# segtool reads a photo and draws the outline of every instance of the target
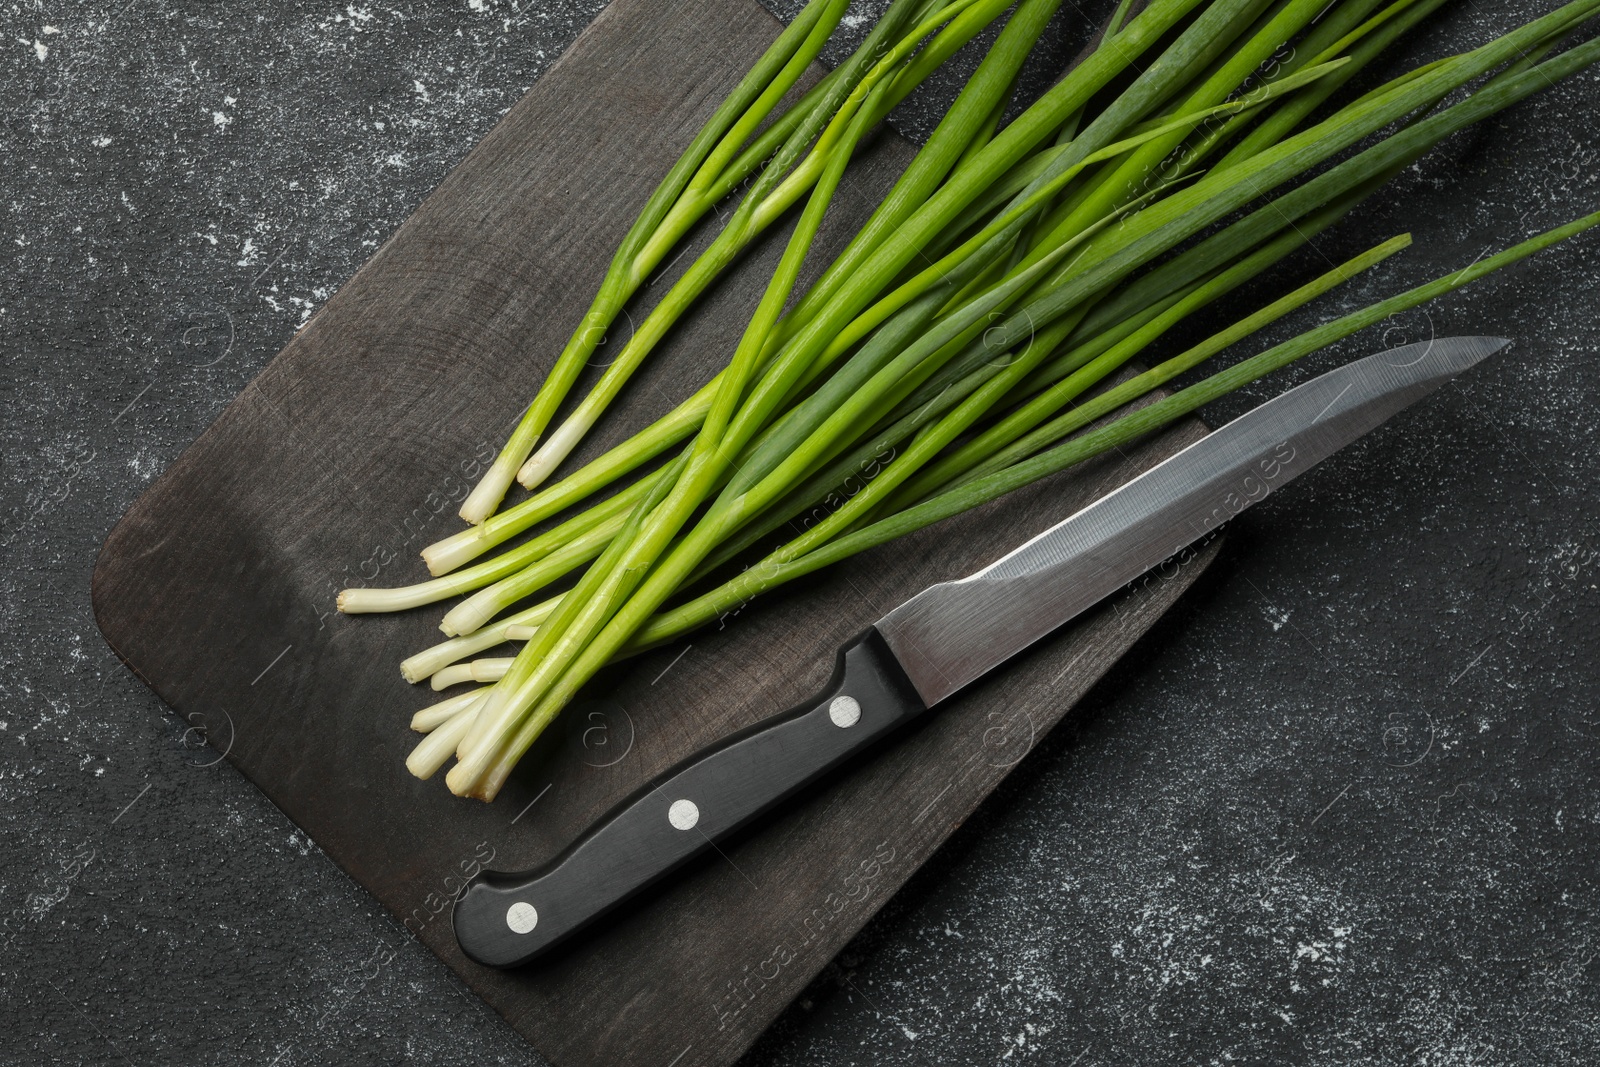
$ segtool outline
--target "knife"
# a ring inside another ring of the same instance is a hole
[[[894,609],[839,651],[833,676],[823,693],[791,711],[751,725],[671,768],[621,802],[546,866],[527,873],[480,872],[464,889],[453,908],[453,927],[464,954],[482,964],[506,968],[531,961],[589,927],[618,905],[903,725],[911,721],[1330,455],[1510,342],[1501,338],[1459,337],[1427,341],[1369,356],[1301,384],[1229,423],[967,578],[935,584]]]

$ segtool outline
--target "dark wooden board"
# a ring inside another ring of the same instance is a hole
[[[721,628],[633,662],[603,679],[536,748],[493,806],[459,799],[404,772],[410,712],[432,699],[399,679],[398,660],[437,639],[437,610],[351,619],[332,614],[333,594],[345,584],[400,584],[424,577],[415,550],[458,526],[453,513],[479,461],[496,446],[583,311],[609,253],[657,178],[778,27],[752,0],[615,1],[394,236],[130,510],[107,539],[94,573],[94,610],[109,644],[178,713],[197,726],[326,852],[557,1065],[727,1064],[753,1039],[1182,590],[1210,557],[1128,593],[953,701],[924,727],[682,876],[598,935],[540,968],[505,974],[476,967],[458,953],[448,923],[449,898],[479,865],[513,869],[540,863],[645,777],[738,726],[782,710],[824,681],[836,646],[920,586],[968,572],[1205,432],[1198,422],[858,559],[740,611]],[[661,413],[702,382],[731,348],[765,274],[757,268],[715,290],[652,362],[586,456]],[[824,263],[910,158],[909,146],[885,132],[846,183],[820,245]],[[770,268],[777,250],[771,241],[749,258]]]

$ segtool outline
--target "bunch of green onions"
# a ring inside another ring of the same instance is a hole
[[[501,454],[461,508],[471,527],[423,550],[433,580],[401,589],[346,589],[338,602],[344,612],[398,611],[470,593],[443,616],[448,639],[401,664],[407,680],[483,684],[418,712],[411,725],[426,735],[407,762],[424,779],[455,758],[445,781],[453,792],[492,800],[524,752],[605,663],[672,640],[778,585],[1120,446],[1306,354],[1600,223],[1594,214],[1269,348],[1151,403],[1146,394],[1408,246],[1408,234],[1381,243],[1137,375],[1122,369],[1187,318],[1282,262],[1449,135],[1583,69],[1600,57],[1600,41],[1565,44],[1600,14],[1600,0],[1576,0],[1475,50],[1439,60],[1360,93],[1340,91],[1446,0],[1121,0],[1091,51],[1033,104],[1002,126],[1020,71],[1061,0],[1020,0],[943,120],[853,240],[806,291],[796,291],[800,269],[855,149],[902,98],[1011,6],[1011,0],[894,0],[853,55],[802,93],[799,81],[845,15],[848,0],[811,0],[695,137],[625,236],[591,306]],[[567,477],[545,484],[689,306],[762,234],[793,211],[799,214],[782,256],[727,365],[666,416]],[[591,390],[550,428],[608,327],[699,221],[746,186],[716,238],[652,310]],[[499,511],[513,478],[535,493]],[[472,658],[508,642],[521,644],[512,657]],[[482,563],[473,560],[533,530],[532,536]]]

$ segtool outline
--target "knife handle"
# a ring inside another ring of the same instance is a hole
[[[485,871],[471,880],[455,904],[452,919],[457,939],[465,955],[486,966],[509,967],[528,962],[592,924],[615,907],[824,774],[927,709],[876,628],[870,628],[839,651],[833,676],[823,693],[791,711],[753,724],[676,765],[617,805],[556,858],[537,870],[518,874]]]

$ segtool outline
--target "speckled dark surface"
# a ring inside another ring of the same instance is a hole
[[[1215,421],[1340,358],[1428,333],[1506,332],[1517,347],[1238,521],[1220,561],[1181,605],[1035,754],[766,1036],[749,1063],[1114,1063],[1587,1064],[1600,1060],[1595,861],[1600,854],[1597,474],[1600,240],[1589,237],[1349,343],[1209,413]],[[538,1063],[536,1056],[116,661],[90,619],[87,581],[97,545],[123,510],[382,241],[603,5],[594,0],[205,5],[39,1],[0,9],[4,271],[0,273],[5,565],[0,572],[0,1063]],[[1450,144],[1291,267],[1301,277],[1406,227],[1417,235],[1413,251],[1272,332],[1275,336],[1471,261],[1483,251],[1596,208],[1600,83],[1591,73]],[[1414,58],[1460,49],[1511,23],[1510,5],[1462,2],[1431,26]],[[925,99],[899,121],[913,136],[930,123]],[[1056,50],[1069,49],[1083,25],[1071,4]]]

